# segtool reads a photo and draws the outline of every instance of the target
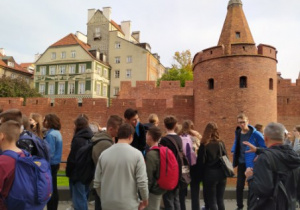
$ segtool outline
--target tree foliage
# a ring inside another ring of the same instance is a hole
[[[173,66],[167,72],[163,74],[161,78],[157,80],[157,84],[159,87],[160,81],[180,81],[181,87],[185,87],[185,81],[192,81],[193,79],[192,61],[190,49],[185,51],[181,52],[176,51],[173,57],[175,63],[171,65]]]
[[[24,99],[28,97],[41,97],[41,94],[37,92],[37,90],[30,87],[28,83],[23,79],[18,78],[14,79],[11,79],[13,78],[2,76],[4,77],[0,78],[0,97],[23,97]]]

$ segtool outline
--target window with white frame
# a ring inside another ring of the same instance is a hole
[[[115,42],[115,49],[120,49],[121,47],[121,43],[119,42]]]
[[[60,95],[65,94],[65,83],[59,83],[58,86],[58,94]]]
[[[61,53],[61,58],[64,59],[66,58],[66,52],[64,51],[62,52]]]
[[[56,71],[56,66],[50,66],[49,75],[55,75]]]
[[[79,67],[79,73],[85,73],[86,68],[86,64],[80,64]]]
[[[71,57],[74,58],[76,57],[76,51],[72,50],[74,51],[71,51]]]
[[[106,77],[108,76],[107,69],[105,67],[103,70],[103,76]]]
[[[107,86],[105,85],[103,85],[102,95],[105,96],[107,96]]]
[[[132,63],[132,56],[127,56],[127,60],[126,58],[127,63]]]
[[[52,52],[51,54],[51,58],[52,60],[56,59],[56,52]]]
[[[68,93],[71,94],[75,94],[75,84],[73,83],[69,83],[68,86]]]
[[[79,87],[78,92],[80,94],[84,94],[85,92],[85,83],[84,82],[80,82],[79,85],[78,89]]]
[[[46,75],[46,67],[45,66],[41,66],[40,69],[40,74],[42,75]]]
[[[100,27],[96,27],[95,30],[94,38],[95,37],[100,37],[101,35]]]
[[[8,66],[10,67],[14,67],[15,66],[14,62],[8,61]]]
[[[126,78],[131,78],[132,77],[132,73],[131,69],[127,69],[126,72]]]
[[[48,89],[48,93],[49,95],[53,95],[54,93],[54,88],[55,88],[54,84],[49,84]]]
[[[69,74],[75,74],[76,65],[69,65]]]
[[[115,63],[118,64],[119,64],[121,60],[120,61],[120,57],[115,57]]]
[[[97,95],[101,95],[101,86],[98,82],[96,85],[96,93]]]
[[[115,75],[114,73],[115,77],[116,78],[120,78],[120,70],[115,70]]]
[[[61,65],[60,67],[59,65],[59,74],[65,74],[66,70],[66,66],[65,65]]]
[[[40,84],[39,87],[39,93],[44,95],[45,93],[45,84]]]
[[[16,78],[16,75],[12,73],[11,75],[10,75],[12,79]]]
[[[96,72],[97,71],[96,73],[100,75],[101,75],[101,73],[102,67],[98,65],[97,66]]]
[[[119,94],[119,87],[114,87],[114,94],[115,96]]]

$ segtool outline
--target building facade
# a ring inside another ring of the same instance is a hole
[[[11,77],[12,79],[16,78],[20,78],[25,80],[32,88],[33,86],[33,71],[32,71],[29,69],[25,69],[14,60],[13,56],[7,56],[4,49],[2,47],[0,50],[0,77],[6,76],[7,77]]]
[[[59,98],[78,98],[79,102],[81,102],[83,98],[105,98],[109,97],[109,88],[110,66],[106,63],[100,60],[100,55],[98,51],[91,48],[86,42],[86,37],[78,31],[76,35],[70,34],[50,46],[40,57],[36,62],[36,72],[34,78],[35,86],[41,94],[52,99]]]
[[[151,53],[151,46],[147,43],[140,43],[140,32],[138,31],[132,32],[131,27],[131,21],[124,21],[119,25],[111,19],[111,7],[104,7],[103,11],[92,9],[88,10],[87,37],[87,41],[94,49],[98,49],[102,57],[107,60],[111,67],[111,74],[110,79],[111,89],[110,94],[112,97],[117,96],[120,89],[120,81],[131,81],[135,85],[136,81],[155,81],[162,76],[165,70],[164,66],[160,63],[159,56],[156,54]]]

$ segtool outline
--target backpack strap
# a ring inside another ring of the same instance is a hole
[[[1,154],[4,155],[5,155],[15,159],[16,160],[22,155],[18,153],[11,150],[6,150]],[[25,157],[29,157],[30,155],[26,150],[22,150],[22,151],[25,156]]]

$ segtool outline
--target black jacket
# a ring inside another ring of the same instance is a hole
[[[138,125],[139,132],[139,136],[136,131],[134,134],[134,137],[132,142],[131,145],[132,146],[137,149],[141,151],[143,153],[144,149],[145,151],[146,143],[146,134],[144,126],[140,123]]]
[[[82,146],[86,145],[90,141],[93,136],[93,133],[89,127],[88,127],[78,131],[74,136],[71,143],[71,150],[67,159],[66,174],[70,179],[72,179],[74,168],[75,170],[76,162],[76,155],[78,151]]]
[[[271,209],[274,203],[280,209],[286,209],[285,203],[286,199],[281,199],[279,198],[275,201],[270,199],[273,195],[274,189],[277,182],[276,181],[278,172],[284,174],[288,174],[289,172],[295,170],[299,175],[300,157],[290,146],[286,145],[276,145],[262,151],[254,165],[253,172],[253,176],[248,178],[249,188],[249,209],[251,210],[263,208],[264,209]],[[296,192],[297,186],[295,185],[288,185],[292,187],[286,189],[288,194],[295,198],[296,196],[294,192]],[[269,150],[274,160],[276,167],[276,172],[273,172],[273,170],[271,162],[265,153]],[[259,208],[255,207],[258,205],[262,206]]]

